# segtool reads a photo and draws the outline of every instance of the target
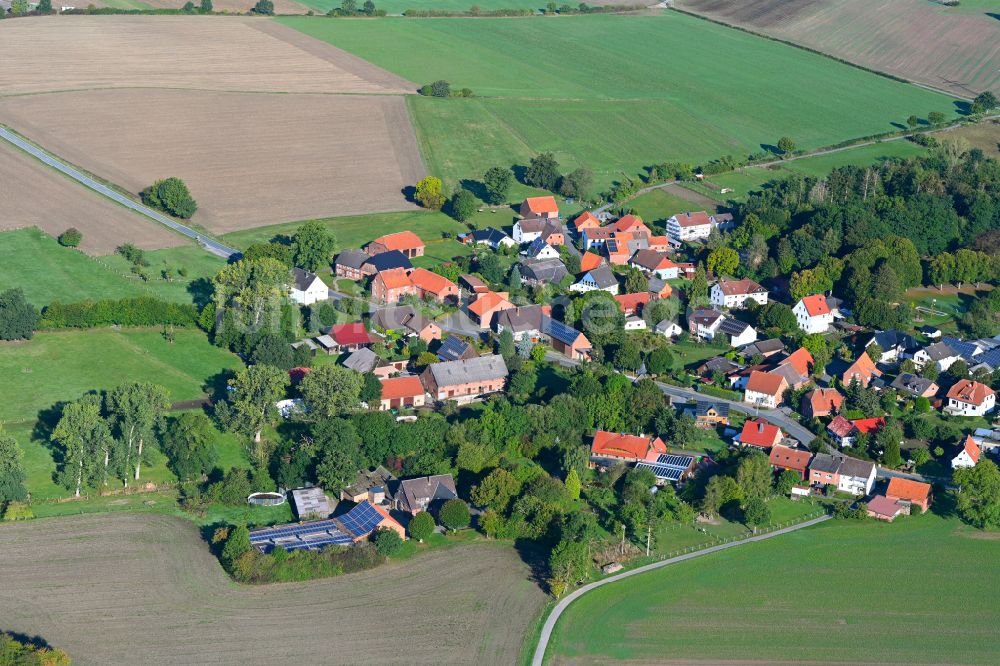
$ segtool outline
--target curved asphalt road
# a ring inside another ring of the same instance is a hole
[[[543,666],[545,654],[553,630],[561,615],[570,604],[584,594],[601,586],[666,566],[749,543],[766,539],[824,522],[831,518],[829,514],[817,518],[771,532],[685,554],[665,560],[647,565],[613,576],[588,584],[578,589],[560,601],[553,609],[544,623],[532,661],[532,666]]]
[[[87,176],[76,169],[62,162],[54,156],[26,141],[4,128],[0,126],[0,137],[23,151],[80,183],[84,186],[134,211],[194,240],[204,247],[207,251],[227,259],[239,252],[188,227],[146,206],[136,202]]]

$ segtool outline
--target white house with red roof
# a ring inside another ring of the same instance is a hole
[[[981,450],[971,435],[964,440],[962,449],[959,452],[951,461],[951,468],[956,469],[974,467],[978,462],[981,456]]]
[[[783,402],[785,392],[789,387],[787,380],[782,375],[754,370],[750,373],[745,389],[743,402],[766,408],[774,408]]]
[[[833,314],[825,296],[821,294],[813,294],[803,298],[792,308],[799,326],[806,334],[823,333],[828,331],[833,322]]]
[[[655,462],[661,454],[667,453],[667,447],[659,437],[651,437],[643,435],[634,435],[598,430],[594,434],[591,453],[591,465],[596,466],[620,461],[629,462]]]
[[[668,219],[666,223],[666,231],[669,238],[676,243],[686,242],[708,237],[716,223],[714,218],[704,211],[696,212],[679,213]]]
[[[996,405],[996,394],[991,388],[981,383],[966,379],[961,379],[948,390],[947,397],[948,402],[945,411],[951,415],[962,416],[984,416],[992,411]]]
[[[738,309],[746,307],[747,301],[753,301],[761,305],[766,305],[768,301],[768,293],[766,289],[754,281],[747,278],[739,280],[732,280],[720,279],[712,288],[710,292],[710,301],[713,307],[723,307],[731,309]]]

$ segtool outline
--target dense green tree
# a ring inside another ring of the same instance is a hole
[[[23,484],[26,476],[23,466],[23,453],[14,437],[4,431],[0,423],[0,505],[10,502],[18,502],[24,500],[27,495],[27,491]]]
[[[755,531],[757,527],[768,523],[771,519],[771,512],[766,502],[760,497],[747,498],[742,506],[745,521],[747,525],[753,527]]]
[[[21,288],[13,288],[0,292],[0,340],[31,339],[40,319],[40,315],[33,305],[28,302]]]
[[[170,468],[181,481],[195,480],[208,473],[214,466],[217,460],[216,440],[210,420],[203,412],[183,412],[177,416],[169,419],[162,435],[162,449],[169,461]]]
[[[436,526],[432,515],[426,511],[421,511],[412,518],[408,526],[408,530],[411,538],[417,539],[421,543],[432,534],[433,534]]]
[[[726,247],[722,247],[712,251],[708,256],[707,261],[707,268],[718,276],[730,276],[735,274],[740,262],[738,253],[731,248]]]
[[[783,496],[788,496],[794,486],[802,482],[801,476],[796,472],[792,470],[784,469],[778,476],[775,483],[775,489],[777,494]]]
[[[276,367],[267,365],[254,365],[240,371],[230,383],[230,399],[236,418],[235,424],[237,430],[253,437],[254,443],[261,444],[263,429],[277,420],[276,402],[284,398],[286,389],[290,382],[288,373]],[[307,380],[302,381],[303,393],[308,379],[313,377],[319,369],[307,375]],[[322,366],[328,368],[334,366]]]
[[[446,501],[442,506],[439,513],[440,523],[450,530],[455,531],[466,528],[470,525],[471,517],[468,506],[463,500],[457,498]]]
[[[280,328],[280,305],[286,293],[286,286],[289,280],[287,265],[270,257],[254,260],[244,259],[227,265],[213,278],[214,298],[217,312],[224,313],[228,310],[233,310],[233,323],[239,329],[259,330],[264,329],[276,330]]]
[[[943,112],[933,111],[927,114],[928,122],[932,125],[939,125],[945,122],[946,116]]]
[[[565,483],[566,494],[569,499],[573,500],[577,500],[580,498],[581,488],[581,481],[576,469],[570,469],[566,476]]]
[[[622,341],[615,351],[614,360],[614,365],[619,368],[632,372],[638,371],[642,363],[642,357],[640,348],[635,340],[630,337]]]
[[[281,337],[271,334],[265,334],[259,339],[254,347],[250,357],[250,363],[268,365],[287,371],[296,366],[291,345]]]
[[[554,596],[559,597],[571,585],[585,579],[588,575],[591,566],[587,544],[576,540],[564,539],[557,544],[550,554],[549,563],[550,576],[549,585]]]
[[[316,470],[317,481],[326,488],[338,491],[353,482],[361,463],[361,440],[352,423],[346,419],[335,418],[320,422],[313,428],[312,433],[318,452]]]
[[[576,197],[584,199],[588,197],[593,184],[593,172],[589,169],[581,167],[560,178],[558,188],[560,194],[566,197]]]
[[[625,293],[629,294],[647,292],[648,280],[640,270],[634,267],[629,267],[625,281]]]
[[[992,529],[1000,526],[1000,471],[992,460],[984,457],[973,467],[956,469],[953,474],[953,483],[959,487],[957,495],[957,507],[959,513],[966,522],[981,529]]]
[[[745,500],[756,499],[764,500],[770,495],[772,486],[772,470],[767,456],[754,451],[742,458],[737,469],[736,479]]]
[[[77,247],[82,240],[82,233],[74,227],[70,227],[60,235],[57,240],[62,245],[66,247]]]
[[[238,558],[251,550],[250,534],[248,528],[244,525],[239,525],[231,530],[223,548],[221,555],[221,561],[230,571]]]
[[[183,219],[189,219],[197,211],[197,204],[184,182],[180,178],[173,177],[158,181],[141,192],[141,197],[144,203],[153,207],[158,208],[176,217]]]
[[[787,154],[793,152],[795,149],[795,143],[792,138],[787,136],[783,136],[778,140],[777,145],[778,150],[783,154]]]
[[[368,404],[369,408],[373,409],[380,405],[382,396],[382,384],[378,377],[369,371],[363,375],[363,383],[359,395],[359,400]]]
[[[989,111],[1000,105],[996,96],[992,91],[985,91],[976,96],[973,102],[973,108],[974,112],[982,112]]]
[[[707,275],[703,264],[698,264],[695,275],[687,289],[688,307],[695,308],[704,306],[708,304],[708,288]]]
[[[378,553],[384,557],[389,557],[399,552],[403,544],[403,540],[395,530],[388,528],[381,528],[376,530],[371,539],[375,546]]]
[[[126,488],[130,477],[139,482],[142,462],[150,459],[151,446],[155,444],[154,429],[159,424],[170,405],[169,393],[164,387],[147,382],[126,382],[109,392],[106,397],[106,409],[114,426],[120,444],[115,464]],[[106,456],[104,463],[108,468],[109,460]]]
[[[322,221],[312,220],[306,222],[300,226],[292,237],[291,252],[294,265],[309,271],[314,272],[329,266],[336,246],[336,237]]]
[[[478,209],[477,199],[473,193],[466,189],[458,189],[450,199],[447,211],[449,215],[462,223],[474,216]]]
[[[274,15],[274,5],[272,0],[259,0],[250,11],[255,14],[266,15]]]
[[[554,191],[556,188],[560,178],[557,162],[552,152],[546,152],[538,155],[530,160],[530,163],[525,174],[525,183],[531,186],[547,190]]]
[[[344,367],[333,365],[324,365],[312,370],[301,382],[300,391],[307,406],[314,417],[320,419],[329,418],[352,411],[357,409],[364,380],[362,376]]]
[[[772,329],[781,333],[792,333],[798,330],[798,326],[796,318],[790,307],[780,302],[772,301],[761,308],[758,318],[758,328],[766,330]]]
[[[655,349],[648,354],[646,361],[647,370],[650,374],[657,375],[663,375],[668,373],[672,370],[674,361],[672,353],[668,347],[664,346]]]
[[[729,503],[742,499],[742,492],[736,481],[730,476],[718,474],[711,477],[706,485],[705,492],[701,504],[702,511],[710,516],[717,515],[722,508]]]
[[[439,210],[445,204],[445,197],[442,191],[443,186],[441,179],[433,176],[427,176],[416,183],[415,190],[415,200],[423,207],[434,210]]]
[[[521,483],[515,476],[505,469],[498,468],[489,473],[478,485],[474,487],[471,496],[473,502],[478,506],[495,509],[499,514],[505,514],[513,498],[518,495],[521,489]]]
[[[513,173],[510,168],[496,166],[489,168],[485,173],[482,180],[487,196],[487,202],[493,205],[497,205],[505,202],[515,178]]]
[[[58,480],[66,489],[74,491],[74,496],[79,497],[83,488],[97,488],[100,484],[106,469],[103,465],[114,442],[106,421],[101,417],[99,401],[84,399],[66,405],[51,437],[60,450],[59,466],[57,472]]]

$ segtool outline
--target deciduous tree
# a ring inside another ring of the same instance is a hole
[[[21,288],[12,288],[0,293],[0,340],[31,339],[40,319],[39,313],[27,300]]]
[[[486,171],[483,177],[483,182],[487,195],[487,202],[493,205],[504,203],[507,199],[510,188],[514,181],[514,175],[510,168],[496,166],[498,167],[492,167]]]
[[[433,533],[436,527],[435,522],[431,514],[426,511],[421,511],[412,518],[408,526],[410,537],[416,539],[421,543]]]
[[[325,365],[314,369],[302,381],[300,388],[303,398],[312,415],[316,418],[329,418],[358,409],[363,381],[362,376],[344,367],[333,365]]]
[[[471,521],[471,517],[468,506],[463,500],[456,498],[444,502],[440,510],[439,517],[443,525],[452,531],[467,528]]]
[[[441,179],[434,176],[427,176],[416,183],[415,190],[415,200],[422,206],[429,209],[436,210],[441,209],[445,202],[445,198],[442,192],[442,183]]]
[[[0,505],[10,502],[24,500],[28,494],[23,484],[26,477],[23,467],[23,453],[17,442],[13,436],[5,432],[0,423]]]
[[[117,387],[107,394],[106,407],[121,443],[121,462],[124,484],[127,488],[129,475],[138,482],[144,457],[148,458],[149,450],[146,445],[155,442],[153,431],[170,405],[169,396],[165,387],[146,382],[127,382]],[[107,468],[109,461],[106,457],[104,463]]]
[[[101,464],[111,447],[113,440],[107,424],[100,414],[99,402],[91,399],[81,399],[66,406],[52,434],[52,439],[61,449],[61,458],[58,473],[59,482],[69,490],[74,490],[74,496],[79,497],[83,488],[96,487],[100,484],[104,468]]]
[[[291,249],[294,265],[309,271],[314,272],[329,265],[336,246],[336,239],[334,235],[325,224],[317,220],[310,220],[299,227],[292,237]]]

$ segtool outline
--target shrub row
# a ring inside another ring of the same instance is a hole
[[[319,551],[299,550],[288,553],[280,549],[269,555],[264,555],[253,549],[242,554],[232,563],[231,572],[236,581],[249,583],[293,582],[340,575],[374,568],[385,562],[385,558],[379,554],[374,545],[364,542],[349,547],[339,546],[329,546]]]
[[[85,328],[114,325],[129,326],[146,326],[169,325],[184,327],[197,327],[198,309],[192,304],[182,304],[169,302],[150,297],[137,297],[124,299],[107,299],[66,304],[56,301],[44,308],[39,327],[43,329],[68,328]]]

